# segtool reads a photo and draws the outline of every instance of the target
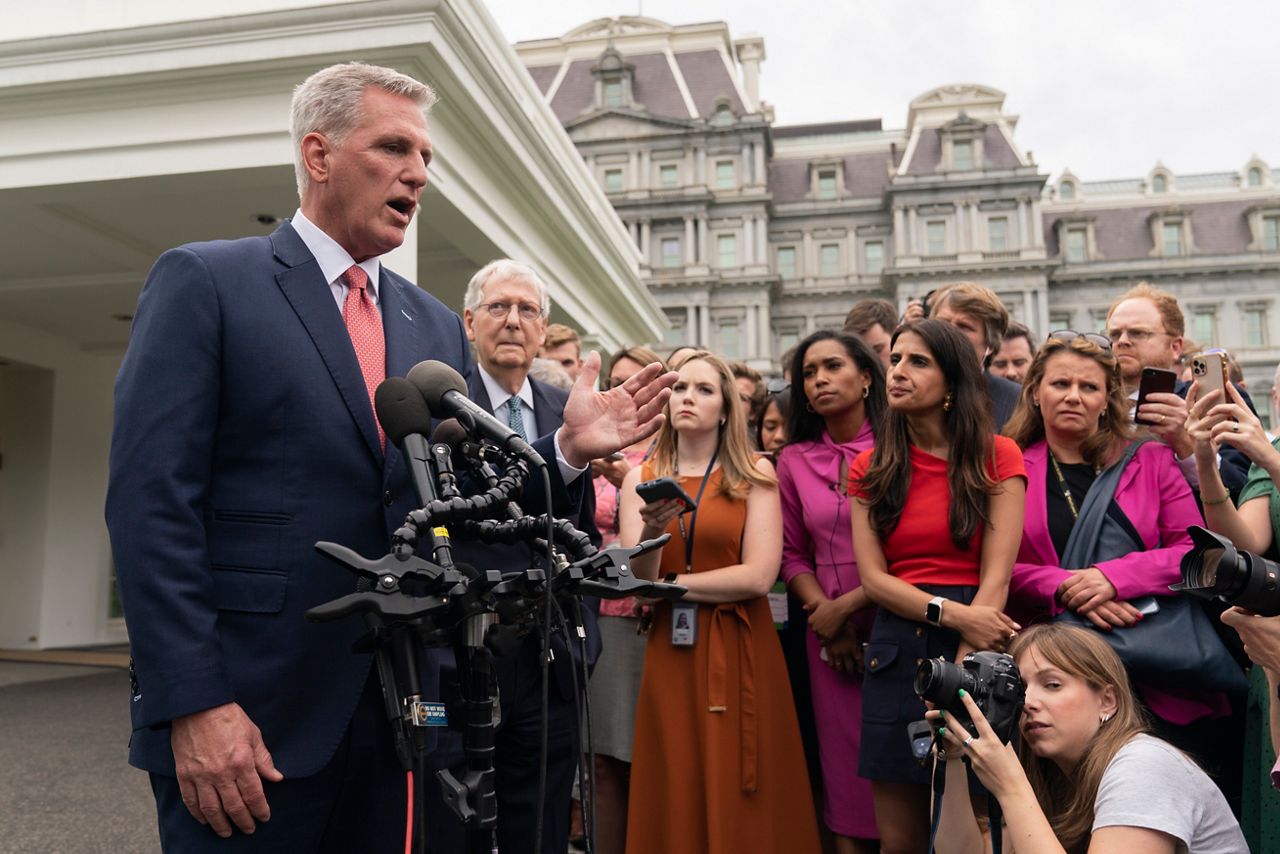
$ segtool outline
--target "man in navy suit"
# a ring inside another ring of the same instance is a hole
[[[403,774],[395,760],[370,660],[349,649],[365,628],[356,618],[313,626],[302,619],[306,609],[353,591],[353,577],[314,553],[314,542],[331,539],[372,558],[387,553],[390,534],[417,503],[395,446],[385,445],[370,400],[382,376],[402,375],[420,359],[440,359],[466,374],[470,364],[463,324],[445,305],[380,265],[378,258],[401,244],[425,186],[432,150],[424,112],[435,98],[429,87],[389,69],[349,63],[316,72],[294,92],[292,126],[301,209],[269,237],[192,244],[164,253],[147,277],[117,382],[107,517],[134,657],[130,763],[150,772],[166,850],[383,851],[398,845],[404,814]],[[577,507],[575,474],[595,459],[656,429],[673,378],[656,368],[617,395],[591,392],[600,361],[593,356],[565,408],[564,426],[534,445],[550,465],[558,514]],[[437,660],[428,654],[424,687],[430,693]]]

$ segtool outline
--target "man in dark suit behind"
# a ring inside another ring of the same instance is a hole
[[[1010,320],[1009,313],[997,295],[989,289],[972,282],[959,282],[946,285],[933,292],[929,300],[929,317],[951,323],[969,338],[974,347],[989,390],[995,432],[1000,432],[1016,407],[1021,393],[1021,385],[990,373],[989,366],[992,357],[1000,348]]]
[[[398,851],[404,816],[403,782],[368,657],[350,653],[364,627],[356,617],[315,626],[303,620],[305,610],[353,591],[353,577],[315,554],[313,543],[331,539],[370,557],[387,553],[391,533],[416,503],[398,450],[384,443],[370,400],[378,381],[432,357],[467,372],[470,362],[462,322],[440,302],[380,265],[379,257],[401,244],[424,187],[432,151],[424,113],[435,97],[427,86],[389,69],[350,63],[317,71],[294,92],[292,126],[301,209],[269,237],[192,244],[164,253],[147,277],[117,383],[106,514],[134,657],[130,762],[150,772],[164,848],[181,851]],[[549,460],[557,513],[576,507],[565,477],[655,429],[672,380],[657,368],[616,395],[590,392],[599,366],[598,356],[585,365],[584,382],[565,405],[564,428],[534,445]],[[424,692],[435,693],[437,658],[429,653],[424,669]]]

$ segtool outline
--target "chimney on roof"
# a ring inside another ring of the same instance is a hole
[[[758,112],[760,108],[759,83],[759,76],[760,64],[766,57],[763,37],[755,35],[750,35],[737,39],[734,43],[736,54],[742,70],[744,89],[749,100],[748,111],[753,112]]]

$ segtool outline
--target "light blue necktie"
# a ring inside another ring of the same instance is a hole
[[[527,441],[529,441],[524,422],[522,401],[519,396],[512,396],[508,401],[508,423],[509,427]]]

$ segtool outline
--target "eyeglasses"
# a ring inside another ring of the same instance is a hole
[[[491,317],[498,320],[506,319],[513,307],[517,309],[520,319],[524,321],[535,321],[543,317],[544,312],[541,306],[530,303],[521,303],[515,304],[499,301],[477,305],[477,309],[486,309]]]
[[[1069,343],[1081,338],[1107,351],[1112,350],[1112,341],[1116,340],[1114,336],[1110,339],[1105,336],[1095,333],[1085,333],[1067,329],[1054,331],[1047,337],[1052,340]]]
[[[1162,331],[1156,331],[1138,328],[1130,328],[1128,329],[1112,329],[1107,331],[1107,336],[1112,343],[1118,343],[1127,335],[1129,341],[1135,344],[1140,344],[1149,340],[1158,335],[1168,335],[1169,333]]]

